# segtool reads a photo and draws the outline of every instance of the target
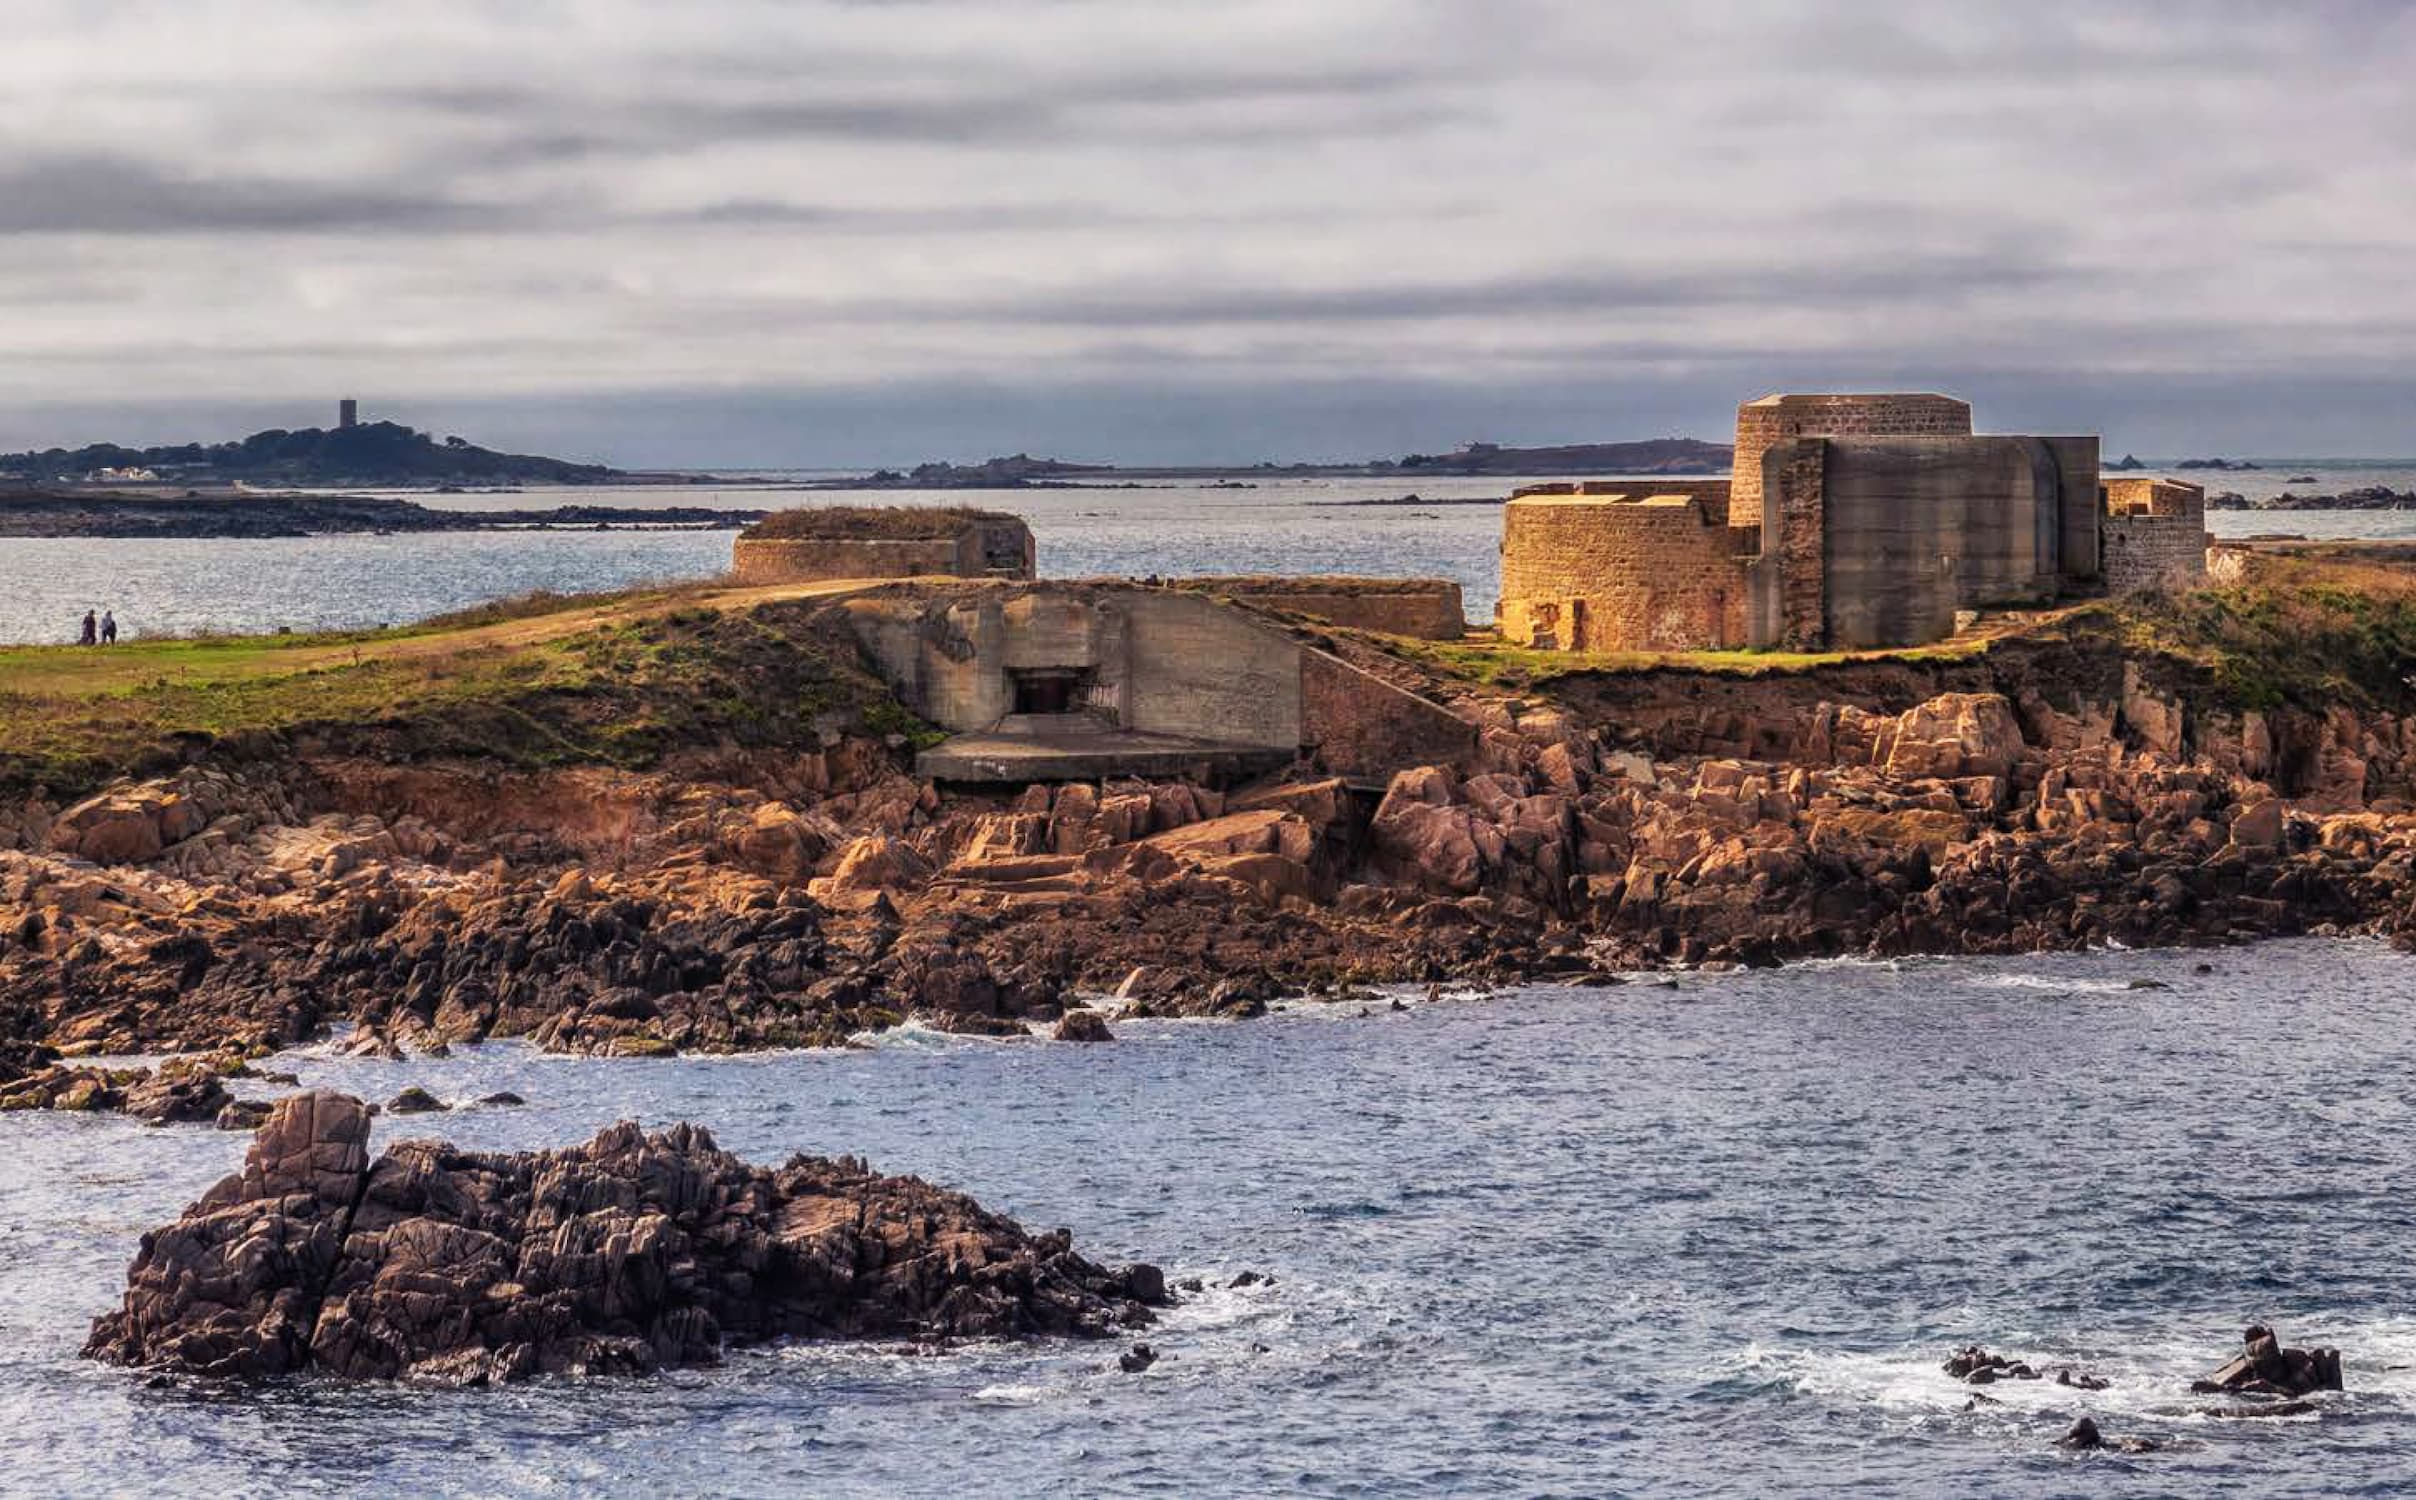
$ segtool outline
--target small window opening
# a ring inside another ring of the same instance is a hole
[[[1013,690],[1015,713],[1021,715],[1058,715],[1077,712],[1086,706],[1095,674],[1090,668],[1038,668],[1010,670],[1009,675]]]

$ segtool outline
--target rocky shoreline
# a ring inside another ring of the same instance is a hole
[[[2385,486],[2368,486],[2335,493],[2283,493],[2256,502],[2234,491],[2209,496],[2206,503],[2208,510],[2273,512],[2367,511],[2416,509],[2416,491],[2395,491]]]
[[[1470,761],[1403,769],[1378,791],[1306,768],[1242,786],[1108,781],[1002,793],[935,786],[908,773],[901,739],[835,732],[818,750],[693,749],[647,769],[526,770],[371,754],[374,741],[254,742],[243,757],[187,746],[192,764],[63,807],[37,794],[0,813],[0,1030],[64,1058],[0,1060],[0,1100],[100,1108],[131,1085],[24,1081],[83,1055],[167,1050],[258,1055],[357,1022],[356,1046],[388,1054],[512,1036],[562,1051],[632,1055],[834,1044],[914,1018],[948,1031],[1021,1036],[1079,1014],[1067,1035],[1095,1035],[1121,1015],[1251,1016],[1282,996],[1359,997],[1379,983],[1615,982],[1635,970],[1840,957],[2212,944],[2314,932],[2411,933],[2416,720],[2384,711],[2231,708],[2208,679],[2101,648],[2035,643],[1960,661],[1868,663],[1762,678],[1661,671],[1570,678],[1548,696],[1462,686],[1451,703],[1481,731]]]
[[[685,1123],[651,1135],[626,1121],[571,1149],[515,1154],[468,1152],[432,1140],[404,1140],[370,1160],[371,1111],[347,1095],[316,1091],[282,1100],[257,1131],[241,1171],[218,1182],[172,1223],[143,1236],[122,1307],[95,1320],[86,1357],[170,1373],[253,1378],[304,1373],[454,1386],[495,1384],[539,1374],[632,1374],[719,1361],[724,1349],[797,1338],[928,1342],[1032,1336],[1103,1338],[1150,1323],[1171,1300],[1161,1273],[1144,1264],[1111,1271],[1073,1253],[1067,1231],[1032,1234],[965,1197],[908,1177],[882,1177],[857,1160],[795,1156],[778,1168],[754,1167],[719,1149],[708,1132]]]

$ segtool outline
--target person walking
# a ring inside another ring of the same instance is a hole
[[[89,646],[96,643],[96,618],[94,613],[88,610],[81,623],[80,644]]]
[[[102,644],[114,644],[118,634],[118,628],[112,611],[104,611],[100,623],[100,639]]]

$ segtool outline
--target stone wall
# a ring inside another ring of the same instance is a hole
[[[978,540],[969,532],[956,538],[923,540],[802,538],[796,539],[737,538],[733,546],[733,576],[740,584],[759,585],[841,579],[869,579],[926,576],[978,576],[983,571]]]
[[[2155,588],[2190,588],[2208,581],[2208,541],[2204,525],[2204,490],[2196,485],[2164,479],[2124,477],[2105,480],[2106,514],[2103,524],[2103,575],[2108,591],[2116,593]]]
[[[1720,649],[1747,645],[1746,561],[1758,548],[1758,535],[1739,532],[1708,515],[1702,490],[1721,488],[1716,483],[1667,485],[1657,481],[1639,485],[1542,486],[1523,492],[1504,507],[1500,625],[1504,638],[1515,644],[1590,651]]]
[[[1901,393],[1896,394],[1770,395],[1738,408],[1728,524],[1741,526],[1758,525],[1762,518],[1764,492],[1763,455],[1774,444],[1804,437],[1885,436],[1968,436],[1972,431],[1971,409],[1966,402],[1935,394]]]
[[[1336,626],[1433,640],[1456,640],[1466,632],[1461,585],[1447,579],[1379,579],[1254,577],[1184,579],[1181,586],[1324,620]]]
[[[834,536],[758,537],[741,534],[733,544],[733,576],[740,584],[763,585],[810,581],[934,576],[1031,578],[1036,570],[1036,547],[1029,527],[1018,518],[1003,517],[971,523],[954,536],[935,538],[898,538]]]

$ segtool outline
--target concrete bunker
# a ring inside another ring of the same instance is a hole
[[[869,591],[840,605],[868,659],[905,705],[952,737],[918,757],[918,771],[939,780],[974,782],[1085,780],[1118,775],[1234,778],[1306,760],[1345,777],[1379,778],[1405,763],[1459,759],[1474,749],[1475,729],[1440,706],[1357,669],[1244,609],[1185,590],[1127,583],[1051,583],[900,586]]]

